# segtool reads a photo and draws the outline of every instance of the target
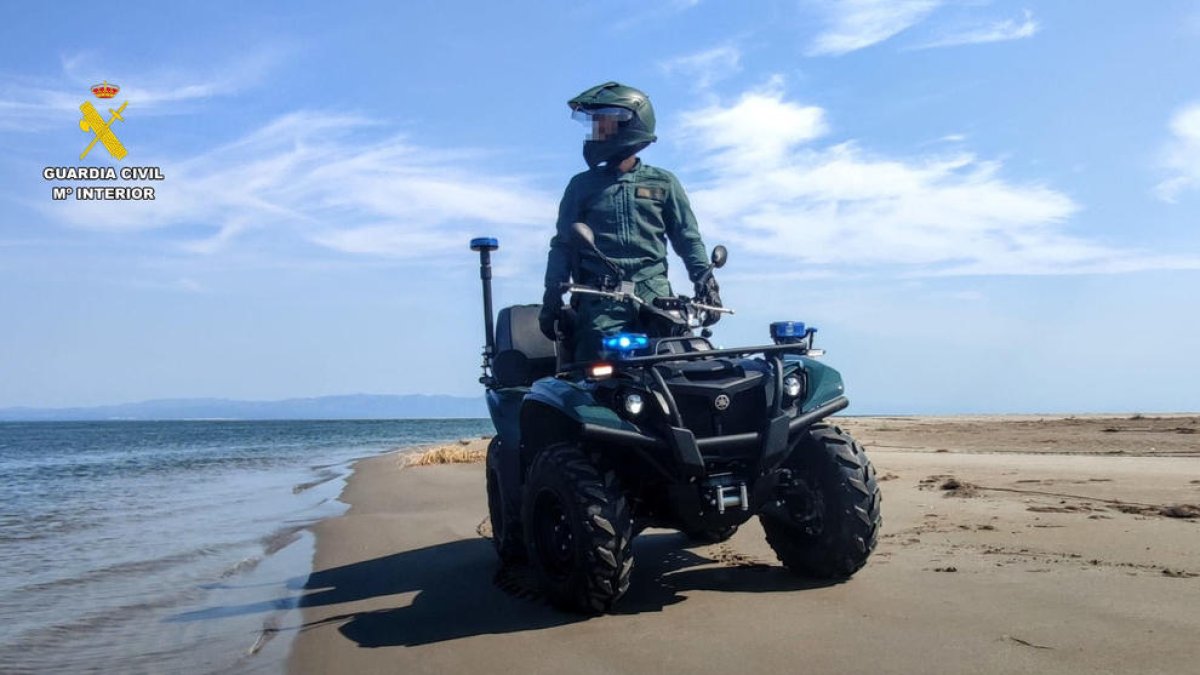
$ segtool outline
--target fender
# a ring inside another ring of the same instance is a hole
[[[638,427],[620,417],[617,413],[608,407],[597,403],[590,384],[552,378],[545,378],[534,383],[529,392],[525,397],[525,405],[535,402],[554,409],[573,422],[629,431],[638,431]]]
[[[522,402],[520,415],[521,453],[522,466],[527,466],[537,450],[558,442],[578,440],[581,436],[584,425],[622,431],[640,432],[637,427],[619,416],[611,409],[596,402],[590,384],[550,378],[545,378],[534,383]]]
[[[839,371],[812,358],[803,356],[789,356],[786,360],[786,364],[795,364],[806,373],[807,385],[805,395],[800,407],[800,413],[806,413],[815,410],[845,395],[844,383]]]
[[[519,447],[521,438],[520,429],[518,422],[520,407],[525,396],[529,391],[529,387],[511,387],[513,388],[489,389],[485,391],[485,399],[494,425],[497,431],[497,435],[506,446],[514,448]]]

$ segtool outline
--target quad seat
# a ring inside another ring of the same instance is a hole
[[[556,343],[546,338],[540,331],[538,317],[541,308],[541,304],[507,306],[499,312],[496,325],[496,353],[493,359],[493,376],[500,387],[529,387],[538,379],[554,375],[557,367]]]

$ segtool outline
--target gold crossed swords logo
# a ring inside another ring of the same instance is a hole
[[[114,116],[106,122],[90,102],[84,102],[80,107],[83,117],[79,122],[80,128],[85,132],[92,131],[94,137],[80,156],[81,160],[85,158],[99,140],[116,160],[121,160],[128,154],[126,149],[112,130],[111,126],[116,120],[125,121],[121,114],[126,108],[128,100],[116,109],[109,108],[109,112]]]

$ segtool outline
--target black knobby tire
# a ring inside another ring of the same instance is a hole
[[[881,523],[880,505],[881,495],[874,469],[860,444],[837,427],[821,425],[812,428],[793,451],[783,467],[792,474],[792,486],[781,488],[782,508],[769,509],[760,517],[768,542],[782,563],[797,575],[826,579],[842,579],[850,577],[863,566],[876,546]]]
[[[586,612],[608,612],[628,589],[633,562],[631,542],[633,531],[629,507],[614,471],[601,469],[576,444],[566,443],[548,447],[536,456],[530,468],[522,505],[522,518],[528,559],[542,589],[550,601],[561,608]]]
[[[519,514],[506,501],[500,477],[500,464],[498,454],[500,450],[499,437],[491,439],[488,449],[488,460],[486,464],[486,485],[492,541],[502,564],[513,564],[524,560],[525,552],[520,532]]]
[[[738,525],[732,525],[722,528],[718,528],[701,530],[687,531],[685,533],[692,541],[712,544],[724,542],[733,536],[738,530]]]

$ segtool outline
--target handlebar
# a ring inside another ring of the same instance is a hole
[[[691,304],[694,308],[714,313],[728,314],[732,315],[736,313],[734,309],[714,306],[693,302]]]
[[[591,287],[569,283],[562,283],[560,286],[563,292],[575,293],[605,297],[621,301],[630,300],[640,306],[648,304],[634,293],[623,291],[606,291]]]
[[[621,301],[631,301],[639,307],[645,307],[652,306],[632,292],[620,290],[612,291],[607,291],[592,287],[569,283],[562,283],[560,286],[563,292],[567,292],[599,296]],[[735,314],[735,309],[720,307],[699,303],[694,300],[681,299],[686,305],[696,310],[722,314]]]

